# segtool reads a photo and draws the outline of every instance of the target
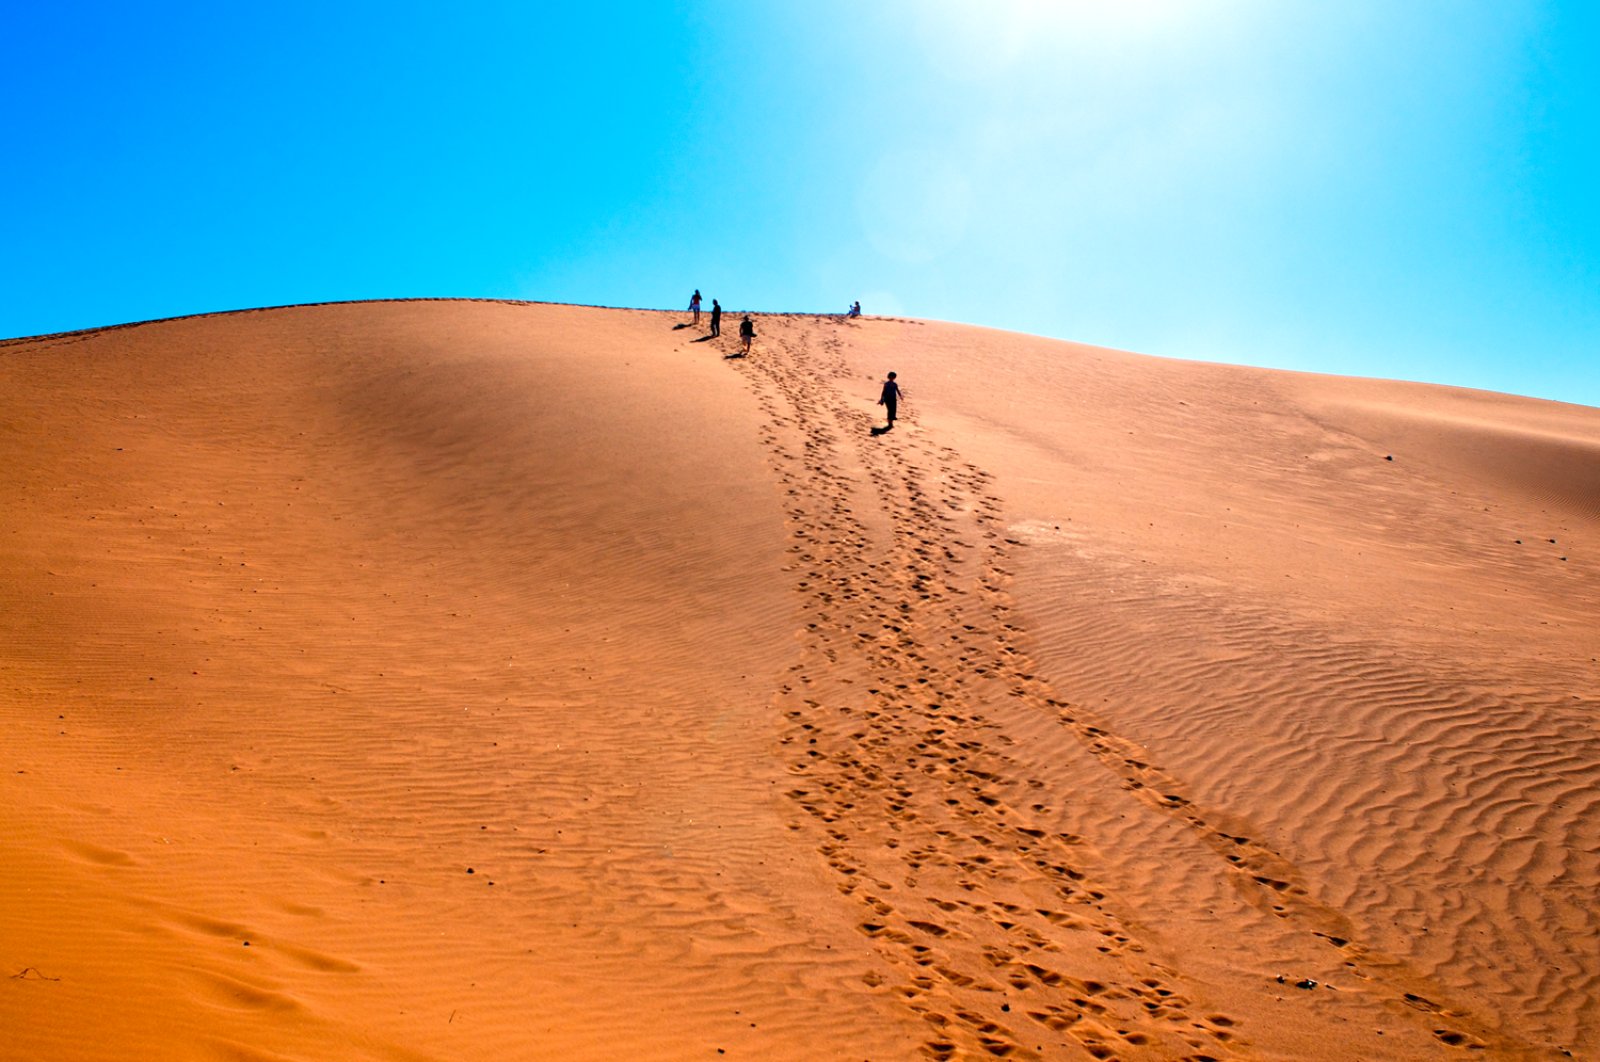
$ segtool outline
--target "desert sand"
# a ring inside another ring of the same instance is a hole
[[[11,1059],[1379,1059],[1600,1058],[1600,410],[1481,392],[1174,361],[952,324],[760,314],[751,357],[664,312],[472,301],[406,301],[279,308],[0,342],[0,1058]],[[892,368],[906,394],[896,428],[876,435],[878,383]]]

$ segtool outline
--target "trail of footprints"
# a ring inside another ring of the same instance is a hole
[[[790,796],[821,831],[820,853],[861,910],[860,931],[875,942],[897,977],[888,986],[928,1023],[924,1051],[931,1058],[1156,1055],[1196,1060],[1219,1057],[1240,1040],[1233,1021],[1223,1014],[1198,1015],[1169,970],[1149,957],[1083,868],[1078,837],[1054,830],[1054,795],[1006,751],[1013,741],[983,710],[1005,697],[1046,700],[1007,618],[1005,542],[985,472],[908,433],[872,440],[869,417],[847,409],[823,379],[845,375],[827,341],[808,347],[781,334],[759,357],[743,364],[769,419],[763,435],[785,494],[793,535],[791,572],[806,604],[804,658],[779,693],[791,728],[783,743],[794,755]],[[1093,977],[1080,969],[1085,940],[1100,961]],[[864,467],[865,481],[852,477],[847,467]]]
[[[803,658],[779,692],[790,729],[782,744],[793,754],[791,798],[821,832],[820,853],[861,909],[860,931],[874,941],[897,978],[889,987],[926,1021],[928,1057],[1046,1057],[1063,1053],[1109,1060],[1130,1055],[1196,1061],[1234,1055],[1247,1044],[1228,1015],[1200,1012],[1179,988],[1176,973],[1151,958],[1090,877],[1080,838],[1056,829],[1059,799],[1006,750],[1015,742],[993,718],[995,706],[1009,702],[1053,720],[1141,800],[1183,823],[1230,868],[1240,892],[1275,916],[1294,919],[1341,956],[1353,976],[1393,984],[1416,983],[1398,961],[1360,947],[1342,915],[1311,897],[1287,862],[1259,843],[1214,823],[1140,749],[1057,697],[1023,653],[1008,591],[1007,540],[987,474],[953,451],[906,430],[873,439],[871,417],[849,407],[828,380],[851,380],[836,335],[807,338],[786,327],[769,337],[759,357],[739,363],[769,418],[761,436],[784,491],[792,535],[790,571],[805,604]],[[1395,1006],[1427,1014],[1440,1045],[1480,1049],[1486,1042],[1467,1016],[1396,987]],[[1083,970],[1085,953],[1101,957],[1093,977]]]

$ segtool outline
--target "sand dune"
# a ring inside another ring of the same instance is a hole
[[[0,1030],[0,1058],[1282,1058],[1595,1057],[1600,1051],[1600,571],[1600,410],[1451,389],[1176,362],[962,326],[871,318],[761,317],[751,358],[664,313],[448,300],[261,310],[0,343],[0,724]],[[875,436],[877,380],[897,369],[908,398],[896,430]]]

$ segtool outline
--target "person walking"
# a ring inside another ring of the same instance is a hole
[[[893,428],[896,417],[898,401],[901,395],[900,388],[896,381],[896,373],[891,371],[884,382],[878,404],[886,407],[887,423],[886,431]]]
[[[716,337],[720,336],[720,324],[722,313],[720,305],[717,299],[713,298],[710,316],[710,337]]]
[[[741,356],[749,354],[755,333],[754,327],[749,315],[744,315],[740,325],[740,334],[742,346]]]
[[[696,327],[700,322],[700,317],[702,297],[700,292],[697,288],[693,294],[690,301],[689,308],[692,312],[693,316],[693,323]]]

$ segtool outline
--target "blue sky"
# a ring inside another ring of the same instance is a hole
[[[1119,3],[931,0],[432,5],[286,2],[268,7],[185,3],[12,5],[1,18],[0,117],[8,163],[0,170],[0,336],[28,335],[189,313],[313,301],[416,296],[484,296],[609,305],[681,307],[694,287],[738,310],[839,310],[858,297],[867,311],[955,320],[1178,357],[1450,383],[1600,406],[1600,3],[1553,0],[1123,0]]]

